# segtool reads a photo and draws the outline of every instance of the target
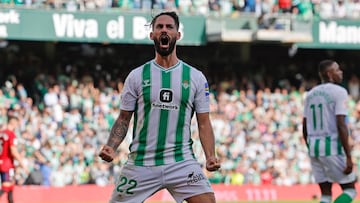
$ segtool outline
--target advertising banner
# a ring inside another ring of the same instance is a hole
[[[109,43],[144,44],[150,44],[154,43],[149,38],[150,26],[150,22],[154,14],[142,12],[137,13],[131,12],[126,12],[118,10],[100,11],[71,12],[52,10],[24,9],[8,9],[2,8],[0,11],[0,39],[44,41],[82,42]],[[182,45],[200,45],[204,44],[206,39],[205,20],[205,16],[180,16],[181,25],[180,30],[182,37],[178,43]]]
[[[329,19],[325,20],[323,19],[318,19],[313,21],[313,32],[312,30],[313,41],[310,43],[300,43],[298,44],[300,48],[309,48],[330,49],[360,49],[360,20],[340,19]]]
[[[317,184],[287,186],[265,185],[244,185],[238,186],[234,185],[214,184],[212,186],[214,190],[216,198],[218,202],[234,202],[238,201],[249,202],[262,202],[285,201],[300,201],[319,200],[320,195],[320,191]],[[36,186],[19,186],[15,188],[14,196],[15,202],[38,203],[107,203],[110,197],[113,187],[112,185],[103,187],[94,185],[81,185],[77,186],[56,187]],[[149,203],[154,202],[174,202],[172,196],[166,190],[162,190],[156,193],[145,202]],[[333,190],[333,195],[336,196],[342,193],[339,185],[334,185]],[[360,193],[359,188],[357,186],[358,193]],[[360,198],[358,195],[356,199]]]

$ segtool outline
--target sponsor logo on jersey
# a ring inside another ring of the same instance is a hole
[[[152,107],[155,108],[157,108],[165,110],[179,110],[179,106],[173,104],[161,103],[152,103]]]
[[[188,173],[187,180],[187,185],[191,185],[200,181],[205,180],[205,179],[204,175],[200,173],[196,174],[193,172],[189,174]]]
[[[157,108],[165,110],[179,110],[179,106],[172,103],[173,99],[173,91],[170,89],[161,89],[159,93],[159,98],[160,102],[152,103],[152,107],[155,108]]]
[[[208,83],[205,83],[205,96],[207,96],[208,97],[210,93],[209,90],[209,88]]]

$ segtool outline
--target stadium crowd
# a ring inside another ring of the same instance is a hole
[[[120,98],[123,82],[96,78],[91,75],[85,75],[81,78],[75,77],[75,73],[68,72],[59,75],[39,74],[34,78],[35,91],[33,91],[15,76],[9,75],[0,89],[0,127],[4,128],[9,114],[19,117],[21,121],[21,126],[16,133],[18,137],[18,147],[23,160],[30,170],[31,174],[26,174],[20,169],[16,171],[17,184],[33,184],[58,187],[67,185],[96,184],[101,186],[112,184],[127,156],[132,130],[129,130],[128,135],[119,148],[119,155],[112,165],[100,160],[97,155],[100,146],[104,144],[112,125],[119,113]],[[298,88],[292,86],[273,88],[265,87],[255,88],[254,81],[247,81],[246,88],[239,87],[236,81],[225,80],[211,87],[211,117],[216,140],[217,152],[223,167],[216,173],[206,173],[212,183],[237,184],[265,184],[288,185],[312,183],[311,167],[301,130],[302,120],[302,106],[307,87],[314,85],[314,81],[307,81]],[[9,7],[23,6],[33,8],[65,9],[69,11],[78,11],[100,9],[114,9],[148,11],[152,9],[162,9],[176,10],[185,15],[199,14],[203,15],[236,16],[239,12],[251,13],[260,18],[268,14],[293,14],[301,19],[308,20],[315,16],[323,18],[360,18],[360,0],[0,0],[0,6]],[[356,75],[352,75],[346,85],[350,93],[349,102],[349,125],[353,142],[353,154],[356,174],[360,175],[360,82]],[[201,164],[205,161],[198,137],[196,122],[193,122],[192,128],[195,153]]]
[[[126,161],[131,134],[131,129],[119,149],[119,155],[112,165],[101,161],[97,155],[99,148],[105,142],[111,127],[119,112],[120,96],[123,84],[121,81],[97,79],[90,74],[84,74],[80,79],[71,72],[54,75],[45,73],[37,74],[32,83],[35,89],[30,96],[30,87],[26,86],[13,75],[7,76],[0,92],[0,125],[4,127],[7,120],[7,115],[14,115],[20,118],[21,126],[16,132],[18,139],[18,147],[23,160],[30,170],[31,174],[26,174],[20,169],[16,171],[17,184],[34,184],[58,187],[67,185],[92,184],[103,186],[113,183],[114,178],[121,168],[121,164]],[[301,127],[302,123],[302,103],[307,87],[314,85],[314,81],[306,81],[298,88],[294,88],[290,85],[283,88],[255,88],[254,81],[245,81],[246,87],[239,87],[238,81],[226,80],[211,86],[211,117],[216,140],[217,153],[223,163],[220,171],[207,174],[212,183],[240,184],[265,184],[288,185],[312,183],[311,169],[306,147],[302,137]],[[358,77],[354,74],[347,82],[346,86],[350,92],[349,109],[349,125],[353,139],[353,153],[356,165],[355,170],[360,176],[360,104],[359,99],[360,85]],[[200,163],[204,164],[204,157],[198,137],[196,122],[193,122],[192,128],[195,153]]]
[[[24,6],[28,8],[38,8],[61,9],[65,9],[69,11],[97,10],[112,9],[118,9],[136,11],[150,11],[151,9],[166,10],[175,10],[184,15],[192,15],[196,14],[205,15],[230,16],[235,16],[240,12],[252,13],[259,17],[269,14],[275,14],[288,13],[293,14],[301,19],[309,20],[314,16],[319,16],[323,18],[358,18],[360,15],[360,0],[0,0],[0,6]]]

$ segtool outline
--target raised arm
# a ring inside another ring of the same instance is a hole
[[[131,111],[127,111],[121,110],[119,115],[116,121],[112,127],[109,138],[108,137],[107,143],[108,144],[104,145],[99,154],[99,155],[104,161],[111,162],[114,158],[116,155],[115,153],[117,149],[124,139],[127,133],[129,125],[133,112]]]
[[[215,154],[215,140],[211,123],[209,117],[209,113],[197,113],[197,118],[199,133],[200,140],[205,154],[206,160],[206,169],[209,171],[214,171],[220,168],[220,162],[218,159]]]

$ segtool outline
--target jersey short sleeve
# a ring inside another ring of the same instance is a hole
[[[338,115],[348,115],[348,111],[347,102],[348,96],[347,91],[343,88],[342,87],[338,89],[339,90],[335,92],[335,114]]]
[[[209,86],[207,81],[204,75],[199,71],[196,72],[198,72],[198,76],[195,80],[196,87],[195,98],[194,102],[195,110],[198,113],[205,113],[210,111],[209,94],[210,94],[209,90]]]
[[[139,77],[136,76],[137,71],[138,72],[136,68],[135,70],[131,71],[125,81],[123,89],[121,93],[121,98],[120,109],[128,111],[135,111],[136,101],[138,97],[137,92],[136,85],[139,80]]]

